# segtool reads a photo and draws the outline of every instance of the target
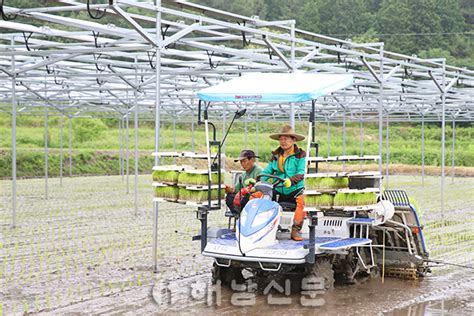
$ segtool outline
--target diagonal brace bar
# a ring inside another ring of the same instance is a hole
[[[361,57],[361,60],[366,67],[367,67],[369,71],[376,80],[378,83],[382,83],[382,81],[370,64],[368,63],[364,57]]]
[[[445,90],[446,92],[450,92],[449,91],[452,87],[459,79],[461,77],[457,76],[456,77],[452,79],[446,87]]]
[[[108,65],[108,67],[112,72],[116,74],[128,85],[138,92],[142,92],[139,87],[136,86],[122,75],[122,74],[110,65]]]
[[[298,69],[300,67],[312,58],[317,54],[318,54],[320,50],[319,48],[315,48],[309,53],[301,59],[296,63],[295,68]]]
[[[263,36],[263,40],[267,45],[280,59],[290,70],[293,70],[293,68],[291,64],[288,60],[278,48],[265,36]]]
[[[429,70],[428,73],[430,77],[434,82],[435,84],[442,94],[446,93],[445,92],[445,90],[442,86],[436,79],[433,75],[431,70]]]
[[[400,69],[400,65],[398,65],[393,68],[392,68],[388,74],[384,76],[384,81],[387,82],[389,78],[393,75]]]
[[[114,11],[123,18],[130,24],[131,24],[136,31],[148,42],[154,46],[158,46],[157,45],[151,34],[150,34],[138,24],[135,20],[130,17],[128,13],[123,10],[117,5],[112,5],[114,6],[111,6]]]
[[[200,25],[200,23],[195,23],[193,24],[192,24],[187,27],[176,33],[164,40],[162,42],[161,48],[165,48],[167,46],[183,37],[197,29]]]

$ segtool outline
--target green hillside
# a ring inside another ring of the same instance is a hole
[[[72,126],[73,174],[115,174],[119,172],[118,164],[119,151],[121,139],[117,121],[86,118],[74,118]],[[44,121],[42,117],[23,115],[18,118],[17,137],[18,159],[18,173],[19,177],[38,176],[44,174]],[[421,124],[392,123],[389,132],[390,139],[389,144],[390,162],[411,165],[421,165]],[[472,140],[474,129],[471,124],[462,124],[456,127],[455,162],[457,166],[474,166],[474,144]],[[328,131],[326,123],[318,123],[317,128],[317,141],[320,143],[320,155],[339,155],[343,153],[342,124],[330,124],[330,142],[328,147]],[[8,177],[11,173],[11,122],[9,117],[3,114],[0,118],[0,177]],[[438,124],[426,124],[425,133],[425,165],[439,166],[441,161],[441,130]],[[154,148],[154,130],[151,122],[142,122],[139,128],[138,139],[138,147],[141,154],[140,167],[142,171],[151,170],[153,159],[150,154]],[[50,116],[48,120],[48,146],[50,150],[50,175],[59,175],[59,155],[60,141],[59,116]],[[277,142],[270,139],[269,135],[279,129],[280,123],[271,123],[259,124],[258,151],[262,161],[268,161],[271,151],[277,146]],[[245,144],[244,123],[237,122],[226,140],[225,151],[228,157],[236,157]],[[378,154],[378,128],[376,124],[363,124],[362,145],[363,154]],[[346,154],[360,154],[360,123],[347,123],[346,134]],[[192,149],[191,124],[177,123],[176,128],[176,149],[182,151]],[[165,121],[161,141],[162,150],[174,150],[173,124]],[[195,125],[195,151],[205,152],[205,136],[203,127]],[[256,124],[248,124],[247,148],[257,150]],[[450,164],[452,130],[449,122],[446,128],[446,163]],[[69,156],[69,122],[65,118],[64,125],[63,144],[65,157]],[[131,121],[129,135],[130,157],[133,158],[134,140],[133,122]],[[297,122],[297,131],[303,134],[307,134],[307,122]],[[222,138],[222,125],[217,124],[218,139]],[[384,135],[384,153],[385,151],[385,133]],[[302,142],[301,146],[306,146],[306,142]],[[68,160],[63,165],[68,166]]]

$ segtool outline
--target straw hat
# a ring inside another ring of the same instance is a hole
[[[280,136],[288,136],[292,137],[296,139],[296,141],[301,141],[305,139],[305,136],[298,134],[296,134],[293,128],[289,125],[284,125],[286,126],[283,126],[280,132],[280,133],[271,134],[270,137],[271,139],[278,140]]]

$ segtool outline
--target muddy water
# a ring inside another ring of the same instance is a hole
[[[309,295],[294,294],[285,295],[283,285],[281,294],[274,288],[271,295],[248,293],[243,289],[233,289],[223,288],[217,289],[206,284],[210,275],[204,275],[188,280],[183,280],[168,284],[168,288],[173,292],[173,306],[156,306],[157,311],[179,314],[203,314],[218,313],[224,315],[264,315],[277,313],[281,315],[386,315],[395,316],[408,315],[412,316],[425,315],[474,315],[474,270],[459,270],[437,273],[421,280],[411,281],[389,278],[385,278],[383,284],[381,278],[372,279],[356,285],[336,285],[335,289],[322,294],[315,294],[315,300],[311,302]]]

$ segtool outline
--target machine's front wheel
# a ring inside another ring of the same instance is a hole
[[[217,284],[219,280],[222,286],[231,286],[234,279],[236,284],[241,284],[245,282],[245,280],[242,274],[242,270],[240,268],[232,267],[225,267],[219,266],[214,262],[212,270],[212,276],[211,281],[213,285]]]

